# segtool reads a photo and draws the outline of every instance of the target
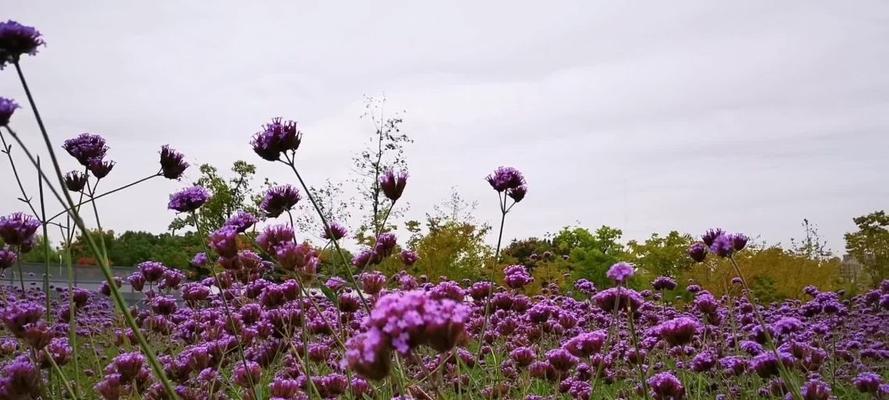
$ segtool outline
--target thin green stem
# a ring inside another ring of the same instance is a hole
[[[45,354],[52,366],[54,371],[59,375],[64,386],[66,390],[73,399],[79,399],[78,395],[73,389],[65,375],[61,370],[54,359],[51,353],[46,349],[44,349]]]
[[[174,389],[173,385],[167,377],[153,350],[146,340],[139,327],[130,313],[124,300],[118,289],[109,265],[100,261],[99,265],[111,291],[113,300],[123,315],[128,325],[133,331],[142,349],[146,356],[153,371],[161,383],[170,398],[175,399],[179,398]],[[52,144],[31,92],[28,86],[19,63],[15,60],[14,64],[20,80],[36,119],[55,170],[57,181],[60,185],[64,185],[64,178]],[[86,238],[89,247],[95,254],[99,252],[98,246],[77,212],[72,210],[68,213]],[[73,209],[75,205],[67,191],[62,191],[69,208]],[[62,199],[54,187],[50,186],[57,198]]]
[[[156,173],[140,179],[135,181],[100,194],[92,197],[86,201],[80,201],[73,206],[78,207],[91,201],[97,200],[108,195],[110,195],[128,188],[138,184],[160,176],[160,173]],[[67,214],[72,208],[67,208],[59,212],[48,219],[48,221],[52,221],[58,217]]]

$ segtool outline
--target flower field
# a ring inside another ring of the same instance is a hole
[[[299,159],[303,135],[295,122],[276,117],[244,140],[258,158],[293,173],[291,183],[269,186],[258,203],[259,213],[234,211],[218,229],[202,226],[201,211],[216,194],[201,186],[187,186],[172,193],[166,208],[191,223],[203,246],[185,269],[145,260],[125,280],[114,277],[104,239],[92,229],[103,229],[95,200],[116,191],[97,192],[117,165],[107,156],[109,145],[101,135],[83,133],[58,144],[51,141],[25,76],[23,56],[36,55],[44,40],[36,29],[10,21],[0,24],[0,59],[4,73],[17,73],[51,158],[39,163],[19,138],[14,122],[25,117],[14,100],[0,97],[3,146],[18,183],[5,182],[4,196],[22,196],[24,209],[5,211],[0,219],[0,265],[5,275],[0,298],[0,400],[13,399],[491,399],[889,399],[889,279],[857,295],[807,286],[803,298],[768,303],[757,300],[735,257],[750,250],[746,235],[713,228],[695,239],[685,255],[693,264],[718,260],[732,277],[722,296],[672,276],[659,276],[644,288],[628,284],[641,271],[629,262],[615,262],[602,277],[575,280],[567,288],[548,283],[540,291],[528,289],[536,280],[528,266],[501,263],[501,243],[484,271],[486,279],[461,281],[402,272],[386,275],[377,268],[384,263],[400,263],[406,271],[420,256],[385,226],[390,213],[410,188],[406,170],[382,169],[375,178],[383,209],[366,244],[352,257],[341,246],[351,230],[344,222],[329,220],[303,176]],[[20,272],[10,281],[25,254],[47,252],[49,246],[36,238],[60,230],[68,243],[81,235],[107,280],[97,293],[74,287],[26,287]],[[518,169],[500,166],[485,178],[499,199],[500,240],[509,214],[522,208],[529,184]],[[321,221],[323,245],[305,241],[293,222],[297,204],[308,204]],[[170,146],[162,146],[155,176],[177,182],[189,167],[185,156]],[[18,176],[35,168],[42,174],[39,202],[25,191]],[[123,289],[144,294],[136,306],[123,301]],[[11,146],[28,156],[28,165],[15,165]],[[46,215],[45,205],[59,203],[65,210],[55,217]],[[78,163],[76,171],[62,172],[61,159]]]

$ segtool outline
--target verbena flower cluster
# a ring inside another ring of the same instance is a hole
[[[286,184],[268,189],[259,205],[263,219],[246,211],[234,211],[208,233],[197,230],[202,241],[188,266],[206,272],[191,279],[177,267],[154,261],[141,262],[127,277],[109,277],[95,292],[81,288],[48,288],[0,285],[0,400],[64,398],[221,400],[226,399],[431,399],[435,398],[542,399],[651,398],[658,400],[764,398],[817,400],[838,398],[889,399],[889,280],[858,296],[806,287],[804,300],[758,303],[734,259],[748,245],[748,236],[712,228],[687,249],[689,258],[701,263],[711,255],[730,263],[738,274],[719,297],[695,283],[680,289],[674,277],[660,276],[645,290],[633,284],[644,271],[624,262],[568,285],[568,293],[545,276],[535,281],[534,265],[511,264],[500,270],[499,249],[485,265],[492,278],[473,282],[415,276],[403,271],[390,277],[374,268],[386,262],[415,268],[428,261],[381,228],[351,260],[338,250],[349,229],[339,223],[323,220],[325,248],[297,238],[293,225],[273,220],[291,211],[301,198],[298,188]],[[108,175],[115,163],[105,159],[109,149],[103,136],[85,133],[66,141],[62,147],[82,166],[61,178],[66,189],[93,197],[94,183]],[[259,157],[291,167],[309,200],[314,200],[299,174],[296,153],[303,137],[295,122],[275,118],[253,136],[250,145]],[[0,269],[5,274],[32,248],[42,221],[20,212],[0,217]],[[10,21],[0,24],[0,66],[19,63],[22,54],[35,54],[44,41],[36,29]],[[516,168],[500,167],[485,179],[500,196],[501,218],[528,193],[525,178]],[[167,208],[182,213],[195,213],[212,198],[207,189],[193,185],[171,195]],[[404,195],[408,172],[385,170],[375,184],[392,206]],[[160,151],[160,170],[151,177],[181,178],[188,165],[182,154],[166,145]],[[6,125],[18,104],[0,97],[0,125]],[[134,306],[114,311],[111,300],[123,305],[118,288],[138,297]],[[591,280],[611,285],[599,289]]]

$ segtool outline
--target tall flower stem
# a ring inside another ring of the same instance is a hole
[[[322,222],[325,232],[330,232],[330,225],[314,196],[306,184],[295,166],[294,160],[287,155],[286,161],[281,161],[289,166],[295,174],[302,187]],[[332,242],[346,269],[346,274],[357,293],[362,304],[368,314],[372,312],[369,304],[363,293],[358,285],[351,268],[351,263],[347,260],[337,239],[331,238]]]
[[[21,245],[16,246],[16,266],[22,293],[22,296],[25,296],[26,292],[23,276],[23,272],[21,259],[22,253],[21,249]]]
[[[43,242],[44,264],[43,289],[45,294],[46,314],[47,323],[50,324],[52,318],[49,285],[50,262],[49,257],[49,245],[48,228],[45,222],[46,218],[45,202],[43,186],[43,181],[38,176],[38,192],[41,215]],[[37,160],[38,168],[40,168],[39,156]]]
[[[135,181],[108,191],[97,195],[92,196],[90,200],[84,201],[80,201],[73,206],[78,207],[89,202],[97,200],[108,195],[110,195],[128,188],[157,177],[161,176],[160,172],[144,177]],[[59,212],[48,219],[48,221],[52,221],[56,218],[65,214],[71,211],[71,208],[67,208]]]
[[[69,394],[74,400],[79,399],[78,395],[73,389],[66,377],[57,364],[49,350],[44,349],[45,354],[52,366],[54,371],[60,376],[64,387]]]
[[[620,289],[622,288],[618,285],[618,293],[613,310],[612,319],[612,324],[609,328],[609,332],[606,338],[606,342],[604,347],[600,353],[602,356],[599,362],[595,373],[592,379],[591,390],[594,394],[598,381],[599,375],[601,374],[604,367],[605,359],[604,355],[608,354],[609,351],[612,344],[612,340],[617,340],[616,336],[619,332],[619,308],[621,296]],[[618,329],[618,333],[614,331]]]
[[[492,286],[492,292],[486,297],[484,313],[484,321],[479,336],[479,348],[477,357],[481,358],[484,337],[489,321],[491,311],[490,308],[491,302],[493,298],[493,286],[495,283],[495,276],[499,261],[499,257],[502,241],[505,222],[505,218],[509,210],[506,206],[507,195],[497,192],[501,213],[501,218],[495,255],[491,269],[489,280]]]
[[[147,342],[140,328],[128,310],[126,303],[117,287],[113,274],[108,264],[101,259],[99,265],[102,272],[110,289],[113,300],[123,315],[127,325],[131,328],[148,360],[153,371],[164,388],[170,398],[175,399],[179,398],[174,389],[173,385],[167,377],[151,346]],[[62,173],[50,139],[31,92],[18,61],[14,61],[14,65],[21,83],[28,99],[36,119],[55,170],[57,181],[60,185],[64,185],[64,177]],[[77,212],[73,210],[75,205],[67,191],[61,190],[68,205],[72,210],[68,213],[86,238],[88,246],[92,252],[99,255],[99,247]],[[62,197],[54,187],[50,186],[57,198],[61,201]]]
[[[765,337],[767,345],[776,358],[780,373],[785,382],[789,387],[794,399],[803,399],[800,389],[797,384],[796,377],[792,375],[787,367],[782,360],[777,348],[776,343],[769,332],[769,329],[757,306],[753,305],[752,309]],[[752,292],[734,257],[730,256],[728,258],[743,285],[748,297],[752,295]]]

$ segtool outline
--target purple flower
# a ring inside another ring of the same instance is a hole
[[[197,267],[202,267],[206,266],[209,262],[209,258],[205,252],[199,252],[194,255],[194,256],[191,262],[191,265]]]
[[[64,149],[82,165],[89,167],[91,160],[103,160],[108,148],[105,139],[99,135],[95,135],[87,133],[83,133],[75,137],[64,141],[62,148]]]
[[[641,295],[637,292],[631,289],[625,288],[615,287],[601,291],[591,298],[603,311],[612,312],[614,308],[623,309],[630,308],[634,310],[640,307],[643,302]]]
[[[109,368],[114,372],[120,375],[120,380],[123,382],[129,382],[139,374],[145,364],[145,357],[141,354],[137,352],[130,352],[121,354],[114,358]]]
[[[445,352],[465,338],[465,326],[469,319],[470,309],[466,306],[447,299],[441,300],[432,299],[428,294],[422,291],[408,291],[384,295],[378,300],[366,323],[371,329],[378,329],[387,336],[390,346],[402,354],[408,355],[414,347],[425,344],[441,352]]]
[[[309,279],[315,276],[319,263],[318,253],[309,243],[295,244],[292,242],[286,242],[277,247],[276,254],[276,259],[284,270],[297,272],[302,279]]]
[[[96,178],[101,179],[107,176],[111,171],[115,165],[114,161],[107,160],[103,160],[98,158],[93,159],[89,160],[88,169]]]
[[[748,237],[742,233],[735,233],[730,235],[729,234],[733,247],[734,251],[740,251],[744,249],[748,241]]]
[[[135,272],[126,278],[128,282],[134,291],[141,292],[143,289],[146,281],[144,275],[140,272]]]
[[[366,249],[361,251],[358,255],[354,256],[352,260],[352,265],[357,268],[362,268],[366,267],[370,265],[379,263],[383,259],[377,255],[377,253],[370,249]]]
[[[708,251],[708,247],[705,243],[699,242],[694,242],[689,248],[687,252],[690,257],[696,262],[703,262],[705,259]]]
[[[275,254],[275,248],[279,245],[286,242],[292,242],[294,239],[294,232],[289,226],[281,224],[283,225],[277,225],[266,227],[264,231],[257,237],[256,241],[257,245],[268,253]]]
[[[362,286],[362,290],[367,293],[373,295],[377,294],[384,288],[386,281],[386,276],[381,273],[375,271],[373,272],[367,272],[363,273],[359,276],[359,280]]]
[[[677,284],[675,280],[669,277],[663,276],[658,276],[652,283],[652,287],[656,290],[672,290],[676,288]]]
[[[77,171],[70,171],[65,175],[64,179],[65,185],[68,190],[72,192],[79,192],[87,185],[88,176],[84,173]]]
[[[210,199],[210,194],[205,188],[198,186],[192,186],[170,195],[170,199],[167,207],[178,212],[191,212],[198,209]]]
[[[3,246],[0,250],[0,271],[4,270],[12,266],[16,263],[17,259],[16,253],[7,246]]]
[[[497,191],[501,192],[512,189],[516,189],[520,186],[525,185],[525,180],[521,173],[517,169],[510,167],[501,167],[503,166],[497,168],[494,172],[486,177],[487,182]]]
[[[276,118],[264,126],[262,131],[254,135],[251,144],[255,153],[264,159],[270,161],[278,161],[282,153],[297,150],[301,142],[302,133],[298,130],[296,121],[284,121],[280,118]]]
[[[14,112],[19,106],[14,100],[2,97],[0,97],[0,126],[7,126]]]
[[[507,189],[507,196],[513,199],[514,202],[517,203],[523,200],[527,192],[527,185],[523,184],[515,188]]]
[[[635,266],[632,264],[624,262],[618,262],[610,267],[606,274],[608,278],[618,283],[624,283],[628,279],[632,277],[635,273]]]
[[[376,380],[381,380],[387,376],[391,367],[390,350],[387,337],[380,329],[370,329],[368,332],[354,336],[347,342],[345,356],[346,362],[348,367],[366,378]]]
[[[243,211],[239,211],[232,216],[225,222],[225,226],[230,226],[235,228],[238,233],[243,233],[255,224],[257,223],[257,218],[249,212]]]
[[[0,236],[7,245],[16,245],[21,246],[26,244],[33,239],[34,234],[41,224],[38,220],[30,215],[18,211],[7,216],[0,217]]]
[[[674,319],[666,321],[656,326],[653,330],[661,339],[673,346],[680,346],[690,343],[693,338],[702,328],[700,323],[695,319],[687,317],[679,317]]]
[[[146,261],[137,265],[138,270],[147,282],[156,282],[162,279],[163,275],[167,268],[163,264],[159,262],[153,261]]]
[[[394,202],[400,198],[405,188],[408,175],[407,171],[394,172],[392,169],[388,169],[379,177],[379,184],[381,189],[387,198]]]
[[[235,363],[238,365],[234,368],[233,375],[233,381],[238,385],[242,387],[249,388],[260,382],[261,375],[262,371],[260,366],[258,363],[251,361],[246,361],[246,367],[244,363]]]
[[[722,229],[718,228],[713,228],[705,232],[702,236],[702,240],[707,247],[711,246],[717,237],[724,235],[726,233]]]
[[[7,20],[9,21],[0,23],[0,70],[8,63],[17,63],[21,55],[26,54],[33,55],[37,55],[37,48],[45,43],[40,32],[33,27],[24,25],[12,20]]]
[[[880,389],[880,386],[883,384],[881,376],[878,374],[870,372],[863,372],[858,375],[853,381],[853,383],[857,389],[861,392],[867,393],[871,393],[876,395]]]
[[[395,235],[391,233],[381,233],[377,238],[374,248],[374,252],[376,253],[378,257],[383,258],[387,257],[392,254],[393,251],[397,244],[397,240]]]
[[[2,372],[2,378],[0,378],[0,394],[4,394],[6,398],[15,399],[36,398],[42,394],[42,379],[40,369],[35,365],[25,356],[21,356],[4,366]]]
[[[214,250],[220,257],[227,258],[236,257],[238,250],[237,241],[238,231],[235,226],[225,225],[212,233],[209,237],[209,241],[208,246]]]
[[[419,259],[419,257],[416,252],[409,250],[403,250],[400,255],[402,261],[405,266],[411,266],[415,264]]]
[[[163,176],[169,179],[179,179],[182,175],[189,165],[184,159],[184,155],[169,146],[168,144],[161,147],[160,156],[160,163]]]
[[[563,345],[565,349],[575,356],[583,358],[587,358],[594,354],[598,353],[602,348],[608,335],[603,331],[593,331],[579,334],[568,341]]]
[[[522,265],[512,265],[504,268],[504,283],[509,287],[513,289],[520,289],[534,281],[534,279],[527,271],[526,267]]]
[[[710,247],[711,251],[718,256],[723,258],[731,256],[734,251],[734,246],[732,238],[728,235],[724,234],[716,237],[713,241]]]
[[[594,283],[586,279],[582,278],[576,281],[574,285],[574,289],[581,293],[585,294],[589,296],[593,295],[597,290]]]
[[[676,376],[669,372],[662,372],[653,376],[648,380],[648,384],[652,391],[655,400],[682,400],[685,396],[685,388]]]
[[[828,400],[832,398],[832,391],[830,385],[819,379],[811,379],[801,386],[801,393],[803,397],[803,400]]]
[[[271,188],[267,190],[259,207],[270,217],[276,217],[284,212],[292,209],[301,199],[299,191],[294,187],[290,185],[279,185]]]
[[[340,224],[336,222],[329,223],[329,228],[325,229],[321,236],[326,239],[331,240],[338,240],[343,238],[347,236],[348,231],[345,227]]]
[[[579,359],[566,350],[561,348],[549,350],[546,354],[546,358],[550,365],[556,370],[562,372],[566,372],[576,365]]]

